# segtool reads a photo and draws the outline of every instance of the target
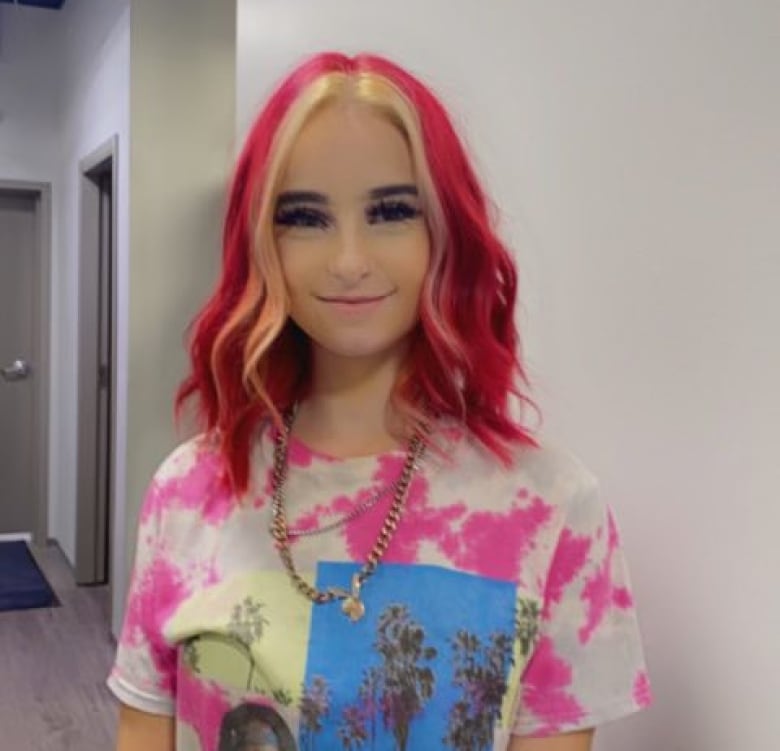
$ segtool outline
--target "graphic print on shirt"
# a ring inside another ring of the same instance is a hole
[[[530,599],[516,600],[516,585],[438,567],[389,564],[380,568],[363,590],[367,615],[356,624],[347,620],[338,603],[314,607],[291,588],[286,575],[277,572],[257,573],[215,588],[209,593],[211,612],[231,613],[218,633],[200,634],[185,647],[179,673],[178,702],[188,738],[198,737],[198,746],[188,745],[185,751],[242,751],[246,749],[361,749],[404,751],[437,741],[439,747],[467,751],[493,750],[496,727],[507,728],[516,696],[506,686],[515,684],[536,637],[539,603]],[[358,567],[348,563],[320,563],[315,584],[319,587],[346,585]],[[274,626],[274,612],[285,613],[283,625]],[[189,618],[186,605],[176,620]]]

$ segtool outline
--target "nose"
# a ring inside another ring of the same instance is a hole
[[[370,261],[367,244],[367,239],[360,230],[359,225],[351,224],[340,227],[335,239],[328,262],[328,272],[345,284],[351,286],[361,281],[370,274]]]

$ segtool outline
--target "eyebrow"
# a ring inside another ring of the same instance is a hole
[[[416,186],[411,184],[400,184],[396,185],[390,185],[378,187],[370,190],[368,194],[371,199],[378,199],[400,195],[418,196],[419,192]]]
[[[277,207],[292,204],[301,203],[327,204],[329,201],[327,195],[314,191],[285,191],[280,193],[277,199]],[[375,200],[400,195],[407,195],[417,197],[419,192],[416,186],[411,184],[398,184],[377,187],[370,190],[367,195],[370,199]]]
[[[308,203],[325,204],[329,201],[324,194],[312,191],[286,191],[279,194],[277,201],[277,207],[293,203]]]

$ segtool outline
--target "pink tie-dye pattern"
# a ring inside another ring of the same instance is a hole
[[[213,682],[200,680],[184,667],[179,670],[176,702],[178,719],[190,725],[199,737],[203,751],[216,751],[218,747],[220,726],[224,715],[232,708],[226,692]]]
[[[632,696],[635,703],[638,707],[646,707],[650,705],[652,701],[652,691],[647,673],[643,670],[639,670],[634,681]]]
[[[371,549],[375,541],[377,532],[383,520],[390,502],[390,495],[366,512],[363,517],[365,523],[358,525],[350,525],[344,530],[348,552],[357,559],[364,557]],[[397,481],[403,465],[403,458],[392,456],[379,456],[377,460],[377,466],[371,478],[376,488],[384,487]],[[326,505],[315,510],[323,513],[345,512],[354,507],[368,497],[374,491],[363,489],[353,496],[341,495],[334,498]],[[416,487],[421,477],[416,475],[411,482],[406,501],[406,507],[409,508]]]
[[[194,562],[189,564],[187,568],[187,581],[198,587],[207,587],[219,583],[223,578],[217,566],[216,562],[213,558]]]
[[[459,568],[484,576],[509,581],[517,580],[523,558],[531,548],[539,528],[550,520],[553,509],[537,496],[528,501],[528,491],[522,490],[517,493],[523,504],[513,503],[507,512],[476,512],[469,514],[465,503],[455,503],[445,507],[433,508],[428,504],[429,483],[424,475],[416,475],[410,486],[403,520],[393,538],[384,559],[388,562],[412,564],[418,560],[421,545],[429,540]],[[387,510],[385,505],[374,508],[366,514],[366,523],[345,528],[343,532],[350,555],[356,560],[364,558],[374,545],[377,531]],[[402,459],[393,457],[376,473],[375,479],[395,478]]]
[[[354,496],[343,494],[336,496],[326,503],[318,505],[291,521],[291,527],[298,529],[309,530],[314,529],[324,522],[330,521],[326,518],[335,514],[345,515],[372,497],[377,490],[393,483],[400,472],[404,457],[399,458],[392,456],[382,456],[377,459],[378,467],[372,477],[373,487],[359,489]],[[381,501],[378,505],[386,510],[386,506]]]
[[[461,515],[465,510],[464,506],[435,510],[427,507],[428,482],[423,475],[416,475],[410,484],[407,496],[403,521],[399,526],[384,557],[385,562],[402,563],[412,563],[416,561],[420,543],[426,539],[439,540],[447,529],[451,520]],[[363,524],[346,526],[342,531],[349,555],[355,560],[360,560],[366,557],[375,543],[377,533],[387,512],[388,502],[384,501],[365,513]],[[397,476],[397,472],[393,473],[385,462],[376,474],[374,478],[392,482]],[[399,468],[403,460],[396,462]]]
[[[407,509],[391,542],[386,557],[387,562],[402,563],[416,563],[419,557],[420,547],[425,541],[433,541],[442,551],[446,538],[451,535],[450,529],[457,520],[463,517],[466,511],[465,505],[460,503],[438,509],[431,508],[428,504],[429,483],[424,477],[418,476],[411,484],[407,501]]]
[[[310,466],[315,457],[315,453],[304,444],[296,440],[291,438],[288,443],[288,462],[290,466],[299,467],[306,467]],[[326,458],[321,456],[317,458],[324,459]]]
[[[522,561],[532,547],[540,528],[552,518],[553,509],[538,496],[534,496],[528,503],[518,506],[516,501],[506,513],[478,511],[467,515],[457,535],[451,532],[443,539],[441,547],[458,567],[489,577],[513,581],[518,578]]]
[[[584,717],[585,712],[573,695],[564,690],[572,683],[572,667],[555,653],[552,639],[544,635],[540,640],[526,668],[521,682],[523,703],[536,717],[545,723],[538,734],[545,735],[554,732],[564,724],[577,722]]]
[[[186,509],[198,512],[200,518],[210,524],[218,524],[228,517],[235,507],[235,497],[226,484],[221,480],[224,467],[223,461],[217,451],[207,445],[198,445],[190,467],[181,474],[176,474],[168,479],[153,481],[146,496],[141,513],[141,522],[146,523],[150,517],[170,508]]]
[[[586,623],[578,630],[578,636],[581,643],[587,643],[613,603],[616,599],[620,602],[624,601],[622,592],[618,591],[617,596],[613,587],[612,576],[612,560],[619,543],[619,537],[612,513],[608,510],[608,526],[609,532],[607,544],[607,553],[604,560],[592,577],[587,578],[580,597],[587,607]]]
[[[133,647],[148,642],[151,657],[154,663],[158,677],[157,688],[167,693],[172,693],[175,687],[176,655],[175,648],[165,642],[162,636],[164,624],[182,600],[189,596],[190,592],[179,569],[162,557],[154,559],[148,567],[140,574],[136,574],[133,581],[121,641],[128,646]]]
[[[586,563],[591,546],[591,539],[587,536],[577,536],[568,528],[564,528],[560,536],[547,579],[545,589],[545,598],[542,616],[547,620],[551,615],[553,606],[561,601],[564,590],[576,577]]]
[[[323,523],[331,521],[328,517],[336,515],[343,516],[349,513],[363,503],[369,500],[379,488],[362,489],[352,498],[346,495],[341,495],[334,498],[327,504],[319,504],[290,523],[294,529],[308,530],[315,529]]]
[[[628,588],[626,587],[618,587],[613,589],[612,603],[617,607],[624,610],[631,608],[633,605],[633,598]]]
[[[168,497],[163,492],[164,484],[153,479],[146,493],[140,512],[140,525],[148,525],[153,516],[159,518],[160,513],[166,506],[168,502]]]

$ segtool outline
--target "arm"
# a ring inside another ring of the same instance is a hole
[[[116,751],[175,751],[175,743],[174,720],[173,716],[156,715],[140,711],[121,703],[118,729]]]
[[[524,668],[519,687],[519,699],[513,730],[518,736],[518,746],[509,746],[514,751],[589,751],[593,740],[586,735],[563,737],[566,732],[583,731],[627,715],[648,705],[651,699],[624,555],[615,520],[608,505],[601,501],[597,479],[584,473],[583,479],[563,510],[565,514],[547,572],[537,638]],[[549,745],[531,744],[530,737],[558,733],[558,737],[550,737]]]
[[[508,751],[590,751],[594,733],[593,729],[557,735],[544,738],[528,738],[515,736],[508,747]]]

